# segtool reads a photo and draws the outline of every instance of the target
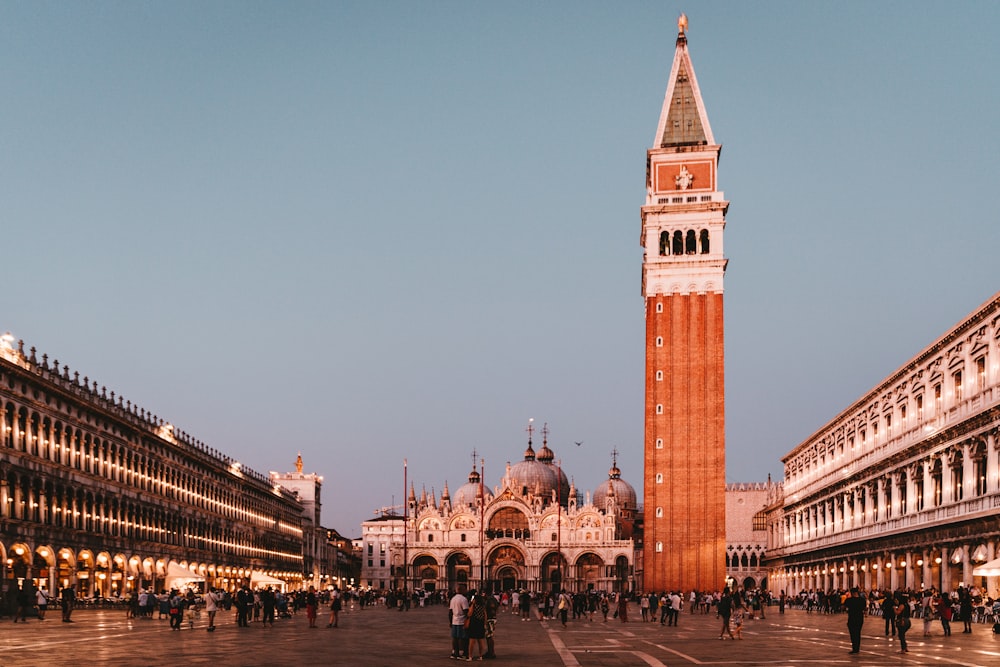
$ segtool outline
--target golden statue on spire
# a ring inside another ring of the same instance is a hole
[[[303,460],[302,462],[301,452],[299,452],[296,461],[295,465],[297,473],[301,474],[303,469]]]
[[[678,19],[678,28],[679,34],[685,34],[688,27],[688,20],[686,14],[681,13]]]

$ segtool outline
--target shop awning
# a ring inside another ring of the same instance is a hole
[[[973,569],[973,576],[982,576],[993,577],[1000,576],[1000,558],[998,558],[978,566]]]

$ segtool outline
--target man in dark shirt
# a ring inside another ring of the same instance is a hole
[[[847,624],[851,640],[852,647],[851,654],[856,654],[860,653],[861,634],[866,608],[866,602],[865,598],[861,597],[858,588],[854,586],[851,590],[850,596],[846,599],[844,605],[847,612]]]

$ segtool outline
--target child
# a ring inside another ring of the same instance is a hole
[[[741,594],[734,596],[734,608],[731,620],[731,626],[736,636],[736,638],[742,640],[742,628],[744,617],[744,607]]]

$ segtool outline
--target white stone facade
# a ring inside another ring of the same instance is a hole
[[[634,589],[635,544],[631,536],[636,516],[635,493],[616,476],[617,468],[613,467],[607,483],[601,486],[602,506],[592,505],[589,492],[581,500],[573,486],[557,490],[516,476],[545,472],[545,465],[555,466],[540,453],[537,462],[530,445],[524,462],[508,469],[498,485],[491,489],[480,483],[480,473],[474,470],[452,499],[446,484],[440,498],[411,490],[405,519],[398,516],[381,517],[362,523],[362,587],[437,590],[453,590],[460,586],[494,591],[520,589],[539,591],[562,587],[574,591],[621,591]]]
[[[784,588],[790,593],[813,588],[831,589],[852,586],[918,590],[933,587],[949,592],[969,584],[998,593],[998,578],[973,577],[974,566],[1000,556],[1000,320],[1000,297],[998,293],[784,457],[785,477],[783,496],[768,514],[768,552],[772,589]]]

